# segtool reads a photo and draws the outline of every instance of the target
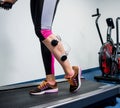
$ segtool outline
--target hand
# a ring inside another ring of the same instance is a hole
[[[0,0],[0,3],[3,4],[6,2],[14,4],[17,0]]]
[[[17,0],[1,0],[0,3],[0,7],[1,7],[7,10],[11,9],[13,5]]]

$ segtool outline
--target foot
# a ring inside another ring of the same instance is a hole
[[[32,95],[39,95],[49,93],[54,93],[58,92],[58,90],[57,83],[54,84],[56,85],[50,85],[45,79],[40,85],[39,84],[35,90],[31,90],[30,93]]]
[[[77,92],[79,89],[81,85],[81,70],[78,66],[74,66],[72,67],[75,73],[74,74],[71,78],[67,78],[69,83],[70,83],[70,92]]]

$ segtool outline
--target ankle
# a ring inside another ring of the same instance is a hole
[[[51,85],[55,85],[56,81],[52,80],[47,80],[47,82]]]
[[[67,79],[68,79],[74,76],[74,71],[73,71],[70,73],[65,75],[64,77]]]

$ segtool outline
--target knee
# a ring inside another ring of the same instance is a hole
[[[35,27],[35,32],[39,39],[42,41],[44,40],[52,34],[52,30],[46,29],[41,29],[37,27]]]
[[[59,56],[55,54],[59,54],[60,58],[61,61],[65,61],[67,59],[67,55],[61,41],[57,36],[53,35],[52,35],[48,37],[47,37],[44,42],[45,45],[49,47],[49,49],[53,49],[51,50],[53,54],[54,54],[58,57]]]

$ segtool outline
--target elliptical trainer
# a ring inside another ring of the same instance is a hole
[[[116,18],[116,39],[116,43],[114,43],[111,37],[111,33],[112,29],[114,29],[115,27],[113,21],[113,19],[111,18],[107,18],[106,21],[108,27],[107,28],[107,35],[106,42],[103,42],[103,40],[100,30],[98,23],[98,21],[101,15],[99,12],[99,9],[95,10],[97,11],[97,13],[93,15],[92,16],[92,17],[96,17],[96,18],[95,22],[96,26],[100,39],[102,45],[98,54],[99,54],[99,65],[102,72],[102,75],[98,76],[96,76],[93,78],[97,80],[97,81],[101,80],[105,80],[110,81],[120,82],[119,75],[118,75],[120,72],[120,54],[119,39],[119,29],[118,25],[119,23],[120,17]]]

